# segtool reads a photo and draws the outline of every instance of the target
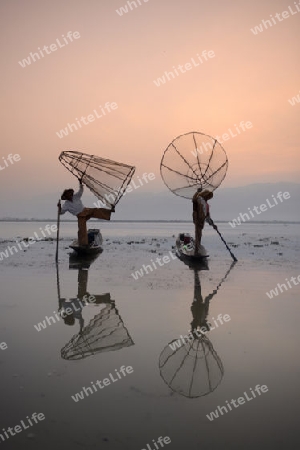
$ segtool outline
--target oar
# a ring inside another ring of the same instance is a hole
[[[221,239],[225,245],[231,256],[235,262],[239,261],[237,259],[231,251],[226,242],[219,231],[217,227],[214,223],[212,219],[210,217],[211,223],[211,224],[215,230],[216,230],[219,235]]]
[[[58,262],[58,256],[59,240],[59,235],[60,219],[60,209],[61,203],[59,199],[58,206],[57,223],[57,237],[56,248],[56,252],[55,261]]]

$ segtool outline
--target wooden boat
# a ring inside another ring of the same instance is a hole
[[[185,262],[192,263],[202,263],[207,261],[208,255],[205,248],[200,244],[199,253],[195,256],[195,245],[194,240],[189,233],[180,233],[176,240],[176,254],[178,258]]]
[[[99,253],[103,251],[102,247],[102,243],[103,241],[101,233],[99,229],[88,229],[88,245],[86,246],[79,246],[78,244],[78,240],[74,240],[70,246],[69,247],[71,248],[80,256],[94,255]]]

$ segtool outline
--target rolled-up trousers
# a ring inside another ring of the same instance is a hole
[[[79,246],[88,245],[88,241],[87,230],[86,222],[91,218],[95,218],[107,220],[110,220],[111,215],[111,211],[107,209],[101,208],[84,208],[82,212],[77,215],[78,221],[78,244]]]
[[[198,254],[201,243],[202,236],[202,232],[204,225],[205,219],[204,215],[199,212],[199,210],[193,212],[193,220],[195,227],[195,254]]]

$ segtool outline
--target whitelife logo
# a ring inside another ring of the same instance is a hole
[[[38,241],[42,240],[42,237],[41,239],[35,231],[34,233],[35,238],[34,236],[33,238],[32,236],[25,240],[20,241],[16,241],[18,248],[14,245],[12,246],[8,246],[5,251],[1,252],[0,253],[0,261],[3,261],[3,258],[7,258],[11,255],[17,254],[19,250],[24,250],[24,248],[22,248],[21,244],[26,248],[35,243]],[[41,232],[44,238],[47,239],[50,235],[52,231],[54,233],[57,232],[57,226],[55,225],[51,225],[47,224],[44,229],[40,227]],[[45,231],[43,230],[47,231],[48,235],[48,236],[43,232]]]
[[[45,415],[42,413],[33,413],[30,419],[27,415],[26,420],[27,418],[27,423],[24,422],[26,421],[21,420],[21,425],[15,425],[17,426],[7,428],[7,430],[6,431],[3,427],[3,435],[1,432],[0,437],[2,441],[3,442],[11,436],[15,436],[15,434],[19,433],[24,430],[29,428],[29,427],[34,425],[34,423],[32,423],[32,419],[37,425],[38,421],[41,421],[45,419]],[[29,426],[25,426],[28,425],[29,423]]]
[[[241,130],[244,132],[253,127],[251,121],[241,121],[239,125],[234,124],[235,130],[238,133],[236,134],[229,128],[226,132],[221,135],[221,138],[219,135],[215,136],[215,140],[222,144],[230,139],[236,137],[241,134]],[[213,150],[214,145],[210,142],[205,142],[200,145],[200,147],[195,149],[196,150],[191,150],[192,155],[196,157],[197,157],[197,154],[202,154],[205,152]]]
[[[69,31],[66,38],[63,34],[61,39],[65,42],[64,43],[62,42],[57,38],[55,42],[49,46],[43,45],[45,46],[41,49],[39,46],[38,49],[39,53],[34,53],[30,52],[29,56],[21,61],[17,62],[22,66],[20,67],[24,68],[27,66],[31,65],[32,62],[35,62],[40,59],[45,57],[45,54],[48,55],[54,52],[59,48],[63,48],[71,42],[73,42],[73,39],[77,40],[81,37],[79,32],[77,31],[73,32]]]
[[[144,173],[142,176],[142,181],[138,175],[136,180],[133,179],[125,188],[122,188],[118,191],[113,191],[115,192],[109,194],[105,194],[104,198],[105,198],[106,202],[99,200],[96,202],[94,202],[94,206],[96,206],[96,208],[105,208],[105,205],[106,207],[108,202],[111,206],[114,202],[116,197],[119,193],[122,193],[122,195],[126,195],[127,193],[131,192],[136,189],[138,189],[144,185],[143,181],[143,179],[146,184],[150,183],[148,182],[156,179],[154,173],[150,172],[151,173]],[[134,181],[138,181],[140,185],[136,185]]]
[[[270,15],[271,21],[270,19],[264,20],[262,20],[261,24],[251,29],[251,32],[255,35],[256,35],[263,32],[264,30],[269,28],[286,19],[300,12],[300,0],[298,3],[294,1],[295,9],[294,8],[293,10],[291,6],[288,6],[288,10],[286,10],[281,13],[276,13],[274,18],[272,14]]]
[[[193,341],[195,339],[194,335],[195,333],[198,338],[205,336],[207,332],[219,327],[217,320],[221,323],[219,324],[224,324],[223,319],[226,323],[227,322],[231,320],[231,318],[229,314],[228,314],[223,315],[222,313],[218,315],[217,319],[212,318],[216,327],[213,327],[210,322],[208,322],[209,330],[205,327],[201,327],[199,331],[198,330],[194,330],[189,332],[188,335],[180,335],[180,339],[176,340],[169,344],[169,346],[173,352],[174,351],[179,348],[183,345],[188,344]]]
[[[131,10],[131,11],[143,5],[142,1],[141,0],[138,0],[134,1],[127,1],[127,4],[123,6],[116,10],[117,14],[120,16],[122,16],[127,13]],[[146,3],[150,0],[143,0],[144,3]]]
[[[126,194],[131,192],[141,187],[145,184],[149,184],[147,183],[155,179],[155,174],[153,173],[144,173],[141,178],[139,176],[135,177],[138,179],[134,180],[134,179],[129,183],[127,187],[123,188],[122,188],[118,191],[113,191],[115,192],[109,194],[105,194],[104,198],[109,204],[113,204],[117,195],[120,193],[125,196]],[[98,208],[102,208],[108,205],[107,204],[107,203],[100,200],[96,201],[98,202],[94,202],[94,206]],[[140,184],[135,185],[135,181],[136,181]]]
[[[152,442],[154,443],[154,448],[151,447],[150,444],[146,444],[147,448],[140,449],[143,450],[159,450],[159,449],[164,447],[164,444],[168,444],[171,443],[171,439],[168,436],[164,437],[161,436],[157,439],[157,443],[153,438]],[[160,444],[160,448],[159,446]]]
[[[119,370],[115,369],[116,374],[117,378],[114,378],[113,374],[109,372],[109,378],[106,378],[101,381],[97,380],[95,383],[91,381],[91,382],[93,389],[90,387],[83,387],[83,391],[79,393],[77,393],[73,396],[70,397],[76,402],[85,398],[85,395],[89,397],[89,393],[92,394],[99,391],[95,385],[96,384],[99,388],[100,390],[111,384],[111,380],[114,383],[121,379],[122,379],[121,373],[122,374],[124,378],[127,374],[129,374],[133,373],[133,369],[132,366],[127,366],[126,368],[123,364]],[[119,372],[120,370],[121,374]]]
[[[8,348],[8,344],[7,346],[6,342],[2,342],[1,344],[0,342],[0,349],[2,350],[6,350]]]
[[[267,211],[267,210],[272,208],[279,204],[277,200],[278,198],[279,199],[281,203],[285,200],[289,199],[290,197],[290,192],[286,192],[282,193],[281,191],[276,194],[277,199],[276,199],[274,195],[272,195],[272,196],[274,203],[273,205],[269,200],[270,199],[266,199],[266,204],[264,203],[259,206],[260,207],[254,206],[252,211],[250,207],[248,210],[252,218],[256,217],[254,216],[253,210],[257,215],[259,215],[263,212]],[[246,223],[246,220],[251,221],[250,217],[248,213],[240,213],[238,217],[230,222],[228,222],[232,228],[234,228],[242,223],[241,220]]]
[[[89,123],[94,122],[96,118],[98,119],[104,117],[102,116],[106,116],[107,112],[110,113],[113,110],[117,109],[118,107],[117,103],[113,102],[106,102],[103,108],[101,105],[99,106],[102,113],[100,116],[95,108],[93,111],[95,114],[90,114],[87,116],[83,116],[79,119],[75,118],[77,125],[74,123],[68,123],[66,128],[62,129],[58,132],[56,132],[56,135],[61,139],[64,137],[69,135],[69,131],[71,132],[76,131],[80,128],[82,128],[82,124],[84,125],[88,125]],[[106,112],[105,113],[105,109],[108,111]]]
[[[193,58],[190,59],[191,62],[188,62],[183,65],[178,65],[177,67],[173,66],[173,71],[169,72],[165,71],[162,77],[160,77],[153,81],[154,84],[158,87],[173,79],[174,79],[182,74],[183,74],[190,70],[194,67],[198,67],[210,58],[214,58],[216,56],[215,55],[214,51],[210,50],[210,51],[205,50],[201,52],[201,57],[198,53],[196,60]]]
[[[219,417],[219,413],[223,414],[233,410],[232,409],[232,408],[227,400],[226,402],[225,400],[226,406],[218,406],[216,410],[205,416],[211,421]],[[252,401],[252,400],[257,397],[251,387],[250,389],[252,396],[253,397],[248,397],[247,392],[244,392],[245,398],[242,396],[240,397],[236,400],[233,399],[229,402],[236,408],[237,408],[241,405],[245,404],[245,399],[248,401]],[[254,389],[259,396],[263,393],[269,392],[268,391],[268,387],[265,385],[259,386],[261,385],[257,385]],[[235,403],[237,402],[238,404]]]
[[[19,154],[15,154],[15,155],[10,154],[5,158],[6,157],[2,157],[4,165],[4,167],[3,168],[0,163],[0,170],[1,171],[8,167],[16,162],[20,161],[21,159]]]
[[[292,105],[290,106],[295,106],[296,104],[300,103],[300,93],[298,94],[296,95],[298,96],[291,97],[293,98],[288,100],[288,102]]]
[[[289,282],[293,282],[295,287],[296,286],[299,285],[300,281],[300,275],[297,276],[299,277],[291,277],[289,281],[287,277],[285,280],[287,284],[287,285],[284,283],[282,284],[278,283],[276,287],[265,294],[270,298],[268,299],[272,299],[274,296],[278,296],[279,294],[278,288],[282,294],[284,292],[283,287],[285,288],[285,291],[288,291],[288,287],[291,289],[294,286]],[[295,281],[297,280],[298,282]]]
[[[147,271],[153,272],[153,270],[157,270],[158,268],[153,260],[151,259],[152,266],[150,265],[146,265],[144,264],[140,270],[135,271],[135,273],[131,273],[131,276],[136,280],[143,277],[144,275],[150,273]],[[170,259],[177,260],[177,257],[171,252],[173,251],[169,251],[170,257],[166,255],[160,258],[158,256],[155,261],[161,267],[166,264],[167,264],[172,260]]]
[[[86,293],[82,298],[83,302],[82,303],[80,299],[76,299],[78,300],[77,309],[75,304],[73,302],[72,307],[66,307],[66,308],[59,311],[59,315],[56,311],[53,311],[55,318],[52,316],[45,316],[45,320],[44,320],[36,325],[34,325],[34,327],[39,333],[42,329],[46,329],[48,325],[54,324],[58,322],[62,319],[64,319],[68,316],[74,314],[74,312],[81,311],[84,306],[88,303],[93,303],[96,301],[96,297],[92,295],[87,296]]]

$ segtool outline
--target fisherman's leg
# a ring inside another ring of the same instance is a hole
[[[85,215],[80,213],[77,217],[78,217],[78,245],[81,246],[88,245],[88,240],[87,231],[86,220],[87,220]]]
[[[87,295],[88,274],[88,270],[79,269],[78,274],[78,293],[77,297],[80,299],[81,299],[85,296],[83,295]]]
[[[199,239],[198,242],[200,248],[201,245],[202,235],[203,225],[201,224],[200,223],[198,227],[199,227],[198,235]]]
[[[102,208],[91,208],[89,214],[89,218],[95,218],[107,220],[110,220],[111,216],[111,210],[106,209]]]
[[[199,225],[197,228],[198,228],[197,237],[197,241],[195,250],[195,254],[198,254],[199,252],[200,247],[201,245],[202,233],[202,229]]]
[[[198,235],[198,228],[196,222],[195,225],[195,251],[194,249],[195,253],[198,253],[198,238],[199,240]]]
[[[204,223],[197,223],[195,227],[195,254],[197,254],[199,253],[199,249],[201,245],[202,234],[203,224]]]
[[[193,211],[193,221],[195,228],[195,238],[194,242],[195,246],[194,252],[197,253],[198,251],[198,246],[197,241],[198,243],[198,238],[197,221],[197,212],[195,211]]]

